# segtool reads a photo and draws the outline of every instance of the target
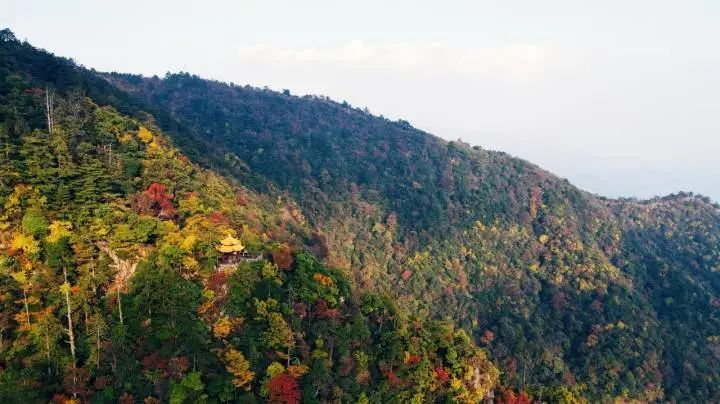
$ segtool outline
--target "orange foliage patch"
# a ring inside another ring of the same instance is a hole
[[[320,284],[324,286],[330,286],[334,283],[333,282],[332,278],[329,277],[320,273],[315,273],[313,277],[314,280]]]

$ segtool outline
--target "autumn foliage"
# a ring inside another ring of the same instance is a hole
[[[207,81],[184,73],[152,78],[92,72],[19,41],[7,30],[0,31],[0,350],[0,402],[190,403],[240,401],[298,402],[301,395],[318,402],[483,402],[494,392],[495,402],[527,404],[530,394],[505,389],[527,385],[538,402],[715,402],[720,395],[720,210],[706,198],[684,193],[647,201],[600,199],[522,160],[455,141],[442,141],[401,122],[384,119],[324,98],[283,96],[272,91]],[[220,251],[217,244],[230,233],[240,238],[247,254]],[[174,142],[164,135],[161,127],[173,129]],[[53,113],[54,129],[45,126]]]
[[[224,363],[227,370],[233,377],[233,386],[249,391],[251,387],[250,385],[256,373],[250,369],[250,365],[241,352],[231,348],[227,350],[223,356]]]
[[[448,373],[444,368],[440,367],[439,367],[435,369],[436,378],[440,383],[444,383],[450,380],[450,377]]]
[[[279,269],[284,270],[288,270],[292,267],[293,261],[291,253],[290,248],[287,244],[283,244],[272,250],[271,254],[273,261]]]
[[[159,209],[158,216],[165,218],[172,218],[175,214],[175,209],[172,204],[172,196],[168,194],[164,185],[159,183],[152,183],[144,193],[156,204]]]
[[[503,391],[497,401],[498,404],[531,404],[532,401],[528,394],[524,391],[517,393],[508,389]]]
[[[271,379],[268,386],[270,403],[287,404],[296,404],[300,403],[301,394],[299,389],[299,385],[296,379],[288,374],[283,373],[276,376]]]

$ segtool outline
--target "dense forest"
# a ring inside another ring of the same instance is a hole
[[[720,398],[720,206],[689,192],[646,201],[612,200],[592,195],[529,163],[503,153],[439,139],[402,121],[394,122],[332,100],[210,81],[181,72],[161,78],[96,72],[17,40],[9,30],[0,32],[0,399],[4,402],[347,402],[583,402],[612,401],[709,402]]]

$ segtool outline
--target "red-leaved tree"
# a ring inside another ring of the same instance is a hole
[[[172,218],[176,212],[171,200],[172,200],[172,195],[168,194],[165,185],[155,182],[150,185],[144,193],[145,196],[152,202],[159,217],[166,218]]]
[[[440,367],[439,367],[435,369],[435,371],[437,379],[441,384],[446,382],[450,380],[450,377],[448,373],[444,368]]]
[[[299,388],[299,384],[296,379],[286,373],[282,373],[272,378],[269,382],[268,386],[270,402],[272,403],[295,404],[300,403],[301,394]]]
[[[499,398],[497,402],[500,404],[530,404],[531,400],[527,393],[523,391],[517,394],[511,390],[505,390]]]

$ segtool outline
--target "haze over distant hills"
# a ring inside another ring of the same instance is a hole
[[[554,402],[667,401],[714,401],[720,393],[720,207],[705,197],[684,192],[642,201],[604,198],[584,191],[540,167],[507,154],[433,136],[404,121],[389,120],[329,99],[211,81],[186,73],[155,77],[92,71],[20,41],[7,29],[0,39],[0,207],[0,261],[1,291],[0,397],[6,401],[91,400],[98,402],[131,402],[149,397],[174,402],[274,401],[279,402],[477,402],[494,396],[501,403],[532,399]],[[247,255],[225,255],[218,245],[229,245]]]

